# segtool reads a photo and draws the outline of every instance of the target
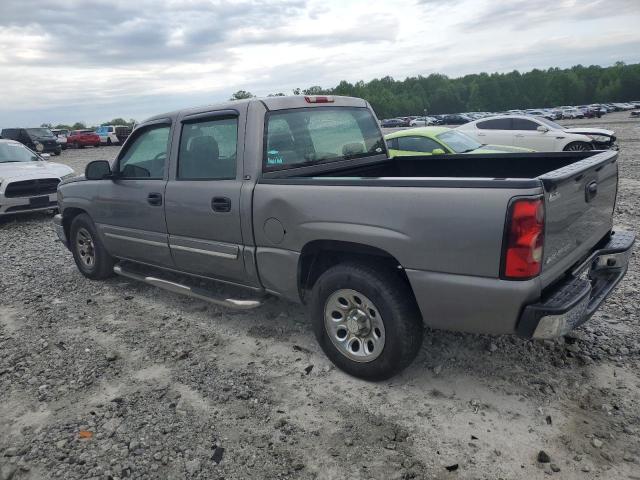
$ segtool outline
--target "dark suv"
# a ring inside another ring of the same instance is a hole
[[[18,141],[34,151],[41,153],[51,153],[55,155],[60,155],[62,149],[55,136],[50,129],[41,127],[35,128],[6,128],[1,131],[1,138]]]

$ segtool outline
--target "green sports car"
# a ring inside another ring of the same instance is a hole
[[[484,154],[511,152],[512,153],[533,152],[531,149],[499,145],[483,145],[465,134],[451,128],[434,126],[406,129],[394,132],[385,136],[390,157],[409,156],[416,156],[461,153]]]

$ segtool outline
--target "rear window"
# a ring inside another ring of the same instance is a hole
[[[375,119],[368,109],[351,107],[315,107],[272,112],[268,114],[266,126],[266,137],[264,157],[264,169],[268,171],[288,168],[384,154],[385,150],[383,138]]]

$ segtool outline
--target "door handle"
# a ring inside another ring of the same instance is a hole
[[[479,133],[476,135],[481,136],[485,136],[487,135],[483,133]]]
[[[231,199],[227,197],[213,197],[211,201],[211,207],[214,212],[231,212]]]
[[[161,206],[162,204],[162,195],[163,194],[154,192],[148,194],[147,201],[150,205],[155,206]]]
[[[515,137],[518,138],[522,138],[525,136],[522,134],[516,134]]]

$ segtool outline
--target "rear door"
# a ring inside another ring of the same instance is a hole
[[[476,130],[472,130],[474,136],[479,143],[486,144],[490,144],[514,146],[515,144],[515,133],[512,129],[512,118],[498,118],[476,122]],[[470,132],[464,129],[465,134]]]
[[[172,267],[173,263],[169,249],[164,207],[164,197],[167,180],[167,167],[171,126],[168,122],[162,121],[147,125],[138,129],[120,153],[113,168],[117,176],[114,180],[104,180],[100,182],[96,203],[96,222],[109,252],[114,256],[154,265]]]
[[[183,118],[178,126],[180,130],[176,164],[166,190],[166,218],[171,250],[176,265],[179,269],[195,274],[241,284],[247,282],[247,272],[244,265],[240,209],[240,195],[243,182],[241,165],[243,142],[237,140],[243,138],[245,115],[235,110],[221,110],[201,113]],[[178,131],[175,136],[178,142]]]
[[[545,236],[542,279],[544,285],[553,280],[586,255],[612,228],[612,221],[617,189],[618,168],[616,151],[606,151],[598,154],[588,153],[575,153],[577,158],[585,158],[568,166],[541,176],[545,193]]]
[[[515,146],[527,148],[542,152],[548,152],[555,151],[555,136],[553,132],[536,130],[541,124],[531,119],[517,118],[512,118],[512,126],[515,136]]]

